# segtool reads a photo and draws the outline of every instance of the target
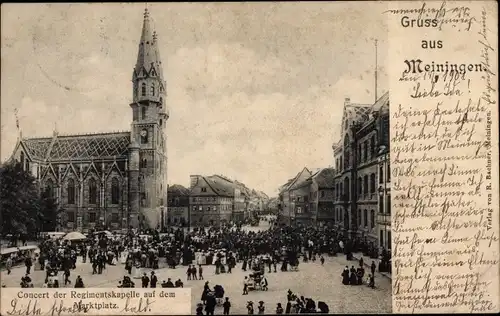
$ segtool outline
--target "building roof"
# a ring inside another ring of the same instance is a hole
[[[56,161],[71,160],[85,160],[95,158],[122,156],[127,153],[130,142],[130,132],[109,133],[59,136],[43,138],[32,138],[22,139],[21,143],[27,152],[31,159],[38,160]]]
[[[222,176],[218,175],[211,175],[213,176],[204,177],[205,180],[210,187],[217,195],[224,196],[230,196],[228,197],[234,196],[234,184],[228,179]]]
[[[377,100],[373,106],[373,111],[380,111],[382,112],[389,111],[389,92],[386,92]]]
[[[372,109],[372,105],[360,104],[349,104],[345,106],[344,116],[345,115],[347,120],[349,121],[356,122],[362,121],[367,118]]]
[[[190,190],[181,185],[177,184],[175,184],[173,185],[168,187],[168,194],[183,195],[188,195],[190,194]]]
[[[325,168],[320,171],[311,177],[311,179],[315,178],[314,179],[318,185],[319,188],[325,188],[323,189],[334,188],[335,186],[334,178],[335,174],[335,170],[332,168]]]

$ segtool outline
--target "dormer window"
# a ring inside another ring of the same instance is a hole
[[[204,186],[202,189],[201,187],[201,192],[207,192],[207,190]]]

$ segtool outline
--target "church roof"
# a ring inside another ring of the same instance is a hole
[[[120,132],[116,133],[87,134],[83,135],[68,135],[43,138],[29,138],[21,140],[21,142],[32,159],[37,160],[59,161],[66,160],[85,160],[95,158],[122,156],[127,153],[130,142],[130,132]]]

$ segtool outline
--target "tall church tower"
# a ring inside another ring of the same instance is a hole
[[[129,212],[130,218],[129,225],[142,228],[159,228],[162,217],[162,213],[166,207],[167,175],[166,125],[169,115],[166,105],[166,83],[164,79],[156,32],[151,29],[149,13],[146,8],[144,15],[144,19],[136,64],[132,74],[133,90],[133,101],[130,105],[133,112],[133,119],[131,129],[131,136],[129,174],[130,208]]]

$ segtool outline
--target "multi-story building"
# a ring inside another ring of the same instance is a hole
[[[175,226],[186,227],[190,221],[189,214],[190,216],[189,210],[190,202],[189,204],[190,194],[190,190],[186,188],[181,185],[175,184],[176,185],[169,186],[167,191],[168,193],[168,209],[167,213],[165,226]]]
[[[322,226],[329,224],[333,224],[334,218],[334,187],[335,185],[334,180],[335,170],[332,168],[323,168],[313,174],[308,180],[310,188],[309,190],[310,194],[309,199],[310,204],[309,209],[313,215],[312,221],[314,224]]]
[[[196,226],[204,226],[209,225],[214,226],[218,226],[231,221],[238,222],[244,220],[247,213],[250,191],[243,183],[233,180],[221,175],[204,176],[198,175],[191,175],[190,211],[191,225]]]
[[[234,196],[234,187],[227,181],[215,176],[206,177],[199,175],[191,175],[190,191],[190,219],[189,226],[193,227],[212,226],[218,226],[229,223],[232,219]]]
[[[352,237],[365,237],[370,241],[375,242],[382,247],[390,248],[390,217],[387,213],[391,210],[385,205],[388,198],[390,202],[389,184],[390,178],[381,178],[389,168],[388,160],[389,140],[389,94],[387,92],[372,105],[351,103],[349,99],[345,100],[341,130],[341,140],[333,146],[336,170],[334,178],[335,209],[334,218],[336,226]],[[379,230],[382,223],[384,230]]]
[[[166,103],[166,83],[163,73],[157,36],[150,25],[149,12],[145,11],[136,64],[132,72],[132,101],[129,106],[132,112],[131,130],[124,132],[84,134],[78,135],[59,135],[55,130],[52,137],[38,138],[24,138],[20,135],[10,160],[16,160],[34,175],[41,190],[45,190],[56,199],[60,209],[65,211],[62,217],[63,230],[86,230],[90,228],[125,228],[129,226],[136,228],[156,228],[160,226],[161,215],[166,205],[164,198],[167,193],[167,165],[166,126],[169,115]]]
[[[288,225],[295,223],[296,219],[296,215],[299,214],[299,218],[303,221],[306,216],[302,214],[304,211],[304,205],[301,205],[305,202],[297,201],[294,195],[303,196],[303,192],[302,188],[301,183],[309,178],[312,174],[310,170],[305,167],[293,178],[288,180],[279,190],[279,212],[280,220],[284,223]]]

